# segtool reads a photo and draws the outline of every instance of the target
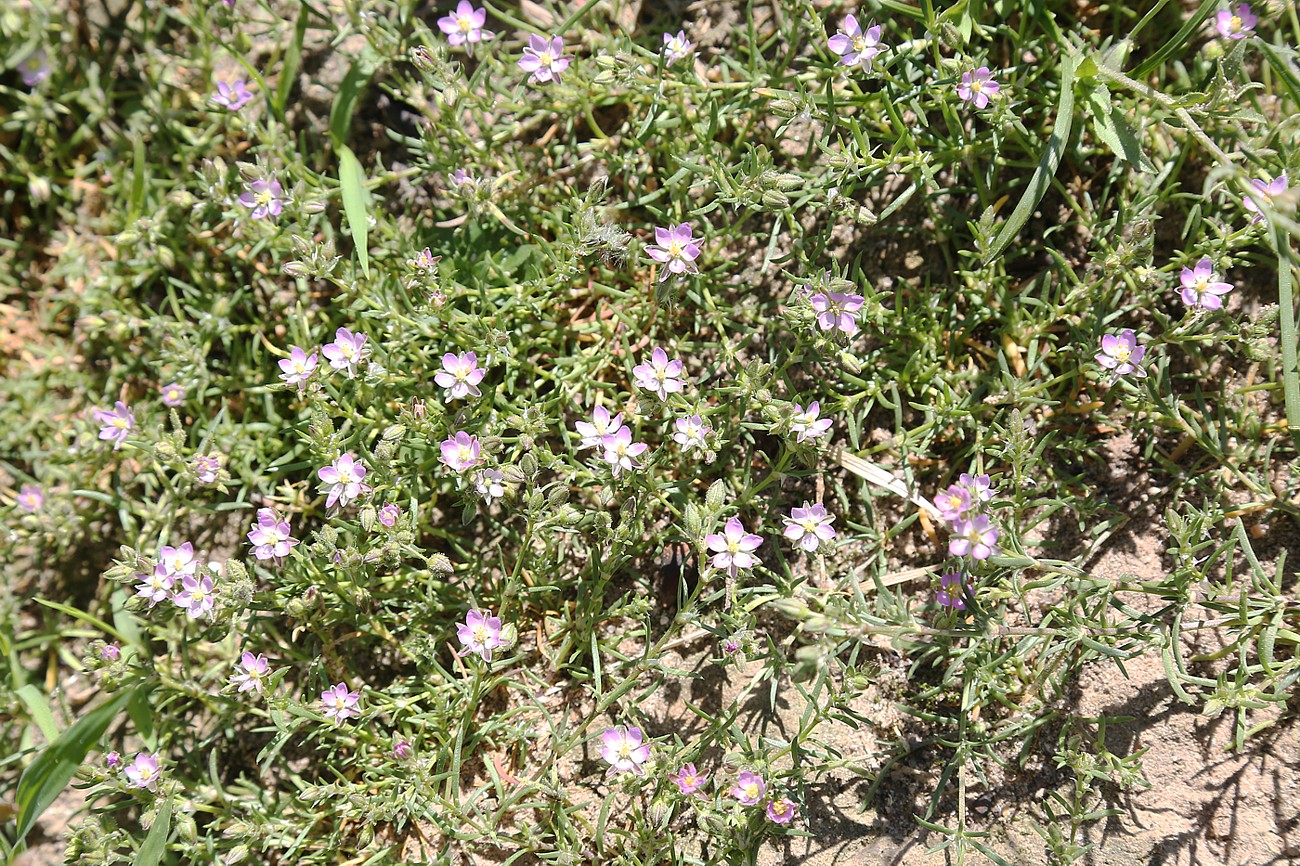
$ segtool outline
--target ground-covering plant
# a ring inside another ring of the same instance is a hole
[[[554,3],[208,0],[92,5],[25,0],[0,12],[3,353],[0,639],[9,663],[0,687],[4,850],[18,852],[40,814],[70,781],[91,805],[68,832],[69,862],[745,863],[818,820],[808,789],[846,766],[883,786],[901,764],[933,770],[918,821],[960,861],[1005,860],[968,796],[1033,764],[1056,773],[1034,816],[1053,862],[1081,859],[1084,827],[1109,813],[1115,792],[1143,786],[1141,753],[1110,750],[1107,724],[1070,705],[1080,670],[1155,654],[1187,711],[1231,715],[1237,745],[1293,714],[1300,615],[1280,533],[1296,521],[1300,391],[1293,297],[1300,27],[1294,5],[1023,3]],[[1156,583],[1089,569],[1097,552],[1135,519],[1168,538],[1167,574]],[[748,678],[740,699],[716,706],[681,698],[671,719],[645,710],[650,700],[719,671]],[[797,722],[780,733],[745,722],[744,697],[782,690]],[[871,761],[842,752],[825,733],[835,725],[869,730],[887,746]],[[891,670],[903,729],[884,727],[862,696]],[[1189,657],[1184,635],[1212,629],[1224,636],[1221,652]],[[677,667],[680,650],[704,652],[704,669]]]

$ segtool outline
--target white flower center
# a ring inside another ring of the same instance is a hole
[[[467,463],[472,462],[473,458],[472,450],[470,446],[463,445],[458,447],[456,452],[458,461],[462,463]]]

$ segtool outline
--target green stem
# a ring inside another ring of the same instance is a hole
[[[1297,367],[1297,338],[1296,315],[1293,293],[1293,283],[1290,238],[1281,226],[1274,226],[1274,243],[1278,261],[1279,320],[1285,409],[1288,427],[1296,444],[1300,449],[1300,371]]]

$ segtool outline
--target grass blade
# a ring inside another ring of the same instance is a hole
[[[283,120],[285,110],[301,61],[302,48],[307,27],[308,13],[307,5],[303,3],[298,15],[293,36],[283,58],[280,71],[280,75],[275,94],[274,114]]]
[[[39,817],[67,785],[88,753],[99,741],[107,729],[135,693],[135,689],[121,691],[108,701],[77,720],[43,750],[21,775],[13,800],[18,811],[15,847],[22,842]]]
[[[144,841],[139,850],[134,866],[157,866],[164,851],[166,843],[170,834],[173,805],[173,799],[164,796],[161,801],[157,815]]]
[[[15,693],[26,706],[31,717],[44,736],[47,742],[52,742],[58,737],[58,728],[48,703],[37,687],[31,684],[27,684],[18,689]]]
[[[369,278],[367,241],[368,233],[368,214],[370,197],[363,168],[354,153],[345,145],[339,145],[339,178],[341,186],[344,213],[355,248],[363,275]]]
[[[1300,371],[1297,367],[1297,334],[1290,241],[1287,231],[1282,226],[1274,226],[1274,239],[1278,261],[1279,321],[1284,399],[1287,425],[1294,441],[1300,446]]]
[[[989,250],[984,253],[983,260],[986,264],[1001,254],[1025,225],[1045,194],[1058,167],[1071,130],[1074,108],[1074,80],[1078,61],[1076,55],[1068,54],[1062,57],[1061,95],[1054,127],[1042,156],[1025,192],[1013,213],[1004,225]]]

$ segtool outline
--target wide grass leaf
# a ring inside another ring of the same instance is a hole
[[[345,144],[339,147],[339,174],[344,212],[355,247],[363,275],[368,278],[368,218],[370,195],[366,187],[366,179],[364,170],[354,153]]]

